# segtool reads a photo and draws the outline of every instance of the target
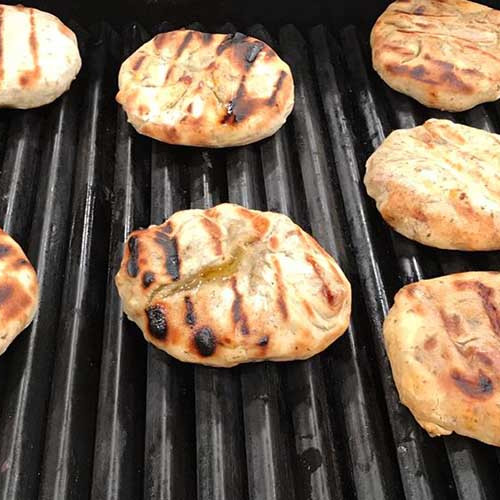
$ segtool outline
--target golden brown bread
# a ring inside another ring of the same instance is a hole
[[[142,46],[123,63],[119,76],[119,91],[116,98],[126,111],[129,121],[140,133],[171,144],[213,147],[224,147],[248,144],[272,135],[283,125],[293,106],[294,90],[290,69],[267,44],[261,41],[239,33],[228,35],[203,33],[191,30],[180,30],[160,34]]]
[[[480,440],[500,447],[500,273],[482,272],[467,272],[418,282],[404,287],[396,295],[395,302],[384,323],[385,342],[395,381],[402,403],[408,407],[420,424],[433,436],[449,434],[453,432]]]
[[[21,248],[7,233],[0,229],[0,354],[3,354],[14,339],[21,332],[30,324],[37,310],[39,293],[36,273]]]
[[[121,268],[115,280],[128,317],[139,325],[146,339],[180,360],[216,366],[229,367],[245,362],[269,359],[279,361],[308,358],[324,349],[346,331],[350,315],[351,295],[349,283],[333,258],[326,253],[315,240],[282,214],[255,211],[231,204],[223,204],[208,210],[187,210],[175,213],[164,224],[133,232],[127,241]]]
[[[431,119],[416,128],[393,131],[367,161],[365,184],[369,195],[375,199],[379,211],[388,224],[405,236],[427,245],[445,249],[472,250],[500,250],[500,136],[494,134],[448,121]]]
[[[461,111],[469,109],[480,103],[497,100],[500,96],[500,11],[466,0],[400,0],[392,3],[376,22],[371,33],[371,39],[373,66],[385,82],[394,89],[412,97],[428,107],[451,111]]]

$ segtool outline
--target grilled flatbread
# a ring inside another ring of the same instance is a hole
[[[39,288],[36,273],[20,246],[6,233],[0,229],[0,354],[3,354],[14,339],[21,332],[31,323],[38,307]]]
[[[231,204],[223,204],[208,210],[188,210],[177,212],[162,225],[132,232],[127,242],[121,268],[116,277],[116,282],[127,316],[139,325],[148,341],[180,360],[214,366],[229,367],[245,362],[267,360],[281,361],[308,358],[323,350],[345,332],[349,321],[351,305],[350,285],[334,259],[323,250],[315,240],[282,214],[255,211]]]
[[[385,342],[394,378],[402,403],[408,407],[422,427],[434,436],[456,433],[474,438],[500,447],[500,273],[480,272],[468,272],[422,281],[406,286],[397,293],[394,304],[384,323]]]
[[[37,107],[52,102],[67,90],[81,68],[81,62],[75,34],[57,18],[51,14],[19,5],[15,6],[0,5],[0,107],[9,107],[25,109]]]
[[[471,250],[500,250],[500,136],[477,129],[443,120],[432,119],[417,128],[393,131],[368,160],[365,179],[368,194],[376,200],[377,207],[387,223],[404,236],[424,244],[444,249]]]
[[[119,91],[116,98],[126,111],[130,123],[140,133],[171,144],[212,147],[224,147],[248,144],[272,135],[283,125],[293,106],[294,90],[290,69],[267,44],[261,41],[239,33],[228,35],[203,33],[191,30],[181,30],[159,34],[141,47],[124,62],[119,73]]]
[[[451,111],[461,111],[469,109],[478,104],[499,99],[500,92],[500,11],[465,0],[399,0],[391,4],[374,25],[371,35],[373,65],[384,81],[394,89],[410,96],[428,107]]]

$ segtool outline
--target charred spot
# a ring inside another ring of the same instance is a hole
[[[173,227],[171,221],[168,221],[164,226],[162,229],[166,234],[171,234],[173,231]]]
[[[0,258],[10,253],[11,249],[10,246],[6,245],[0,244]]]
[[[180,57],[191,41],[193,37],[193,31],[188,31],[182,42],[179,46],[176,53],[176,58]]]
[[[466,197],[467,196],[466,193],[462,192],[461,194],[460,192],[459,199],[463,201]]]
[[[248,48],[246,49],[245,60],[247,64],[247,70],[250,66],[255,60],[262,49],[263,49],[264,45],[262,42],[256,42],[248,45]]]
[[[138,262],[139,252],[139,242],[137,237],[133,236],[128,239],[129,259],[127,265],[127,271],[129,276],[134,278],[138,276],[139,270]]]
[[[214,353],[216,349],[217,341],[215,336],[211,329],[207,327],[202,327],[195,332],[194,337],[194,342],[197,349],[200,355],[206,357],[210,356]]]
[[[209,45],[211,42],[213,38],[213,35],[210,33],[201,33],[201,39],[203,44],[205,45]]]
[[[142,281],[143,285],[144,288],[148,288],[151,284],[155,282],[155,276],[153,272],[147,271],[145,272],[144,272]]]
[[[187,112],[190,113],[192,112],[192,103],[189,103],[188,107],[187,105]]]
[[[13,287],[10,285],[6,284],[2,284],[1,286],[0,284],[0,307],[13,295],[14,291]]]
[[[488,397],[493,391],[493,383],[491,379],[482,373],[480,372],[477,379],[471,379],[464,376],[456,370],[453,370],[450,375],[457,387],[466,395],[473,398],[479,398]]]
[[[178,249],[177,242],[176,238],[169,238],[165,233],[158,231],[155,236],[155,241],[162,249],[165,255],[167,273],[171,276],[174,281],[178,280],[180,276],[180,259],[178,253]]]
[[[179,78],[179,82],[181,82],[187,85],[190,85],[192,82],[192,77],[186,74],[185,74]]]
[[[235,326],[240,324],[241,331],[243,335],[248,335],[249,331],[246,315],[242,309],[242,297],[237,288],[236,278],[232,277],[232,288],[235,296],[232,307],[232,315]]]
[[[138,71],[146,57],[145,55],[140,55],[135,61],[132,68],[134,72],[135,71]]]
[[[267,346],[267,345],[269,341],[269,337],[267,336],[263,336],[258,340],[257,345],[261,346],[262,347]]]
[[[184,300],[186,307],[186,311],[185,320],[188,325],[193,326],[196,324],[196,317],[194,311],[194,306],[189,296],[184,296]]]
[[[413,13],[416,15],[420,15],[424,14],[425,10],[425,7],[423,6],[418,6],[414,11]]]
[[[146,309],[146,313],[148,320],[149,331],[153,337],[159,340],[162,340],[166,338],[168,331],[168,327],[165,312],[163,307],[159,305],[154,305]]]
[[[441,74],[440,79],[443,83],[447,83],[448,85],[456,90],[461,91],[467,93],[472,93],[474,89],[469,85],[459,78],[457,76],[453,70],[448,70],[450,71],[445,71]]]
[[[239,32],[235,32],[237,33],[227,35],[224,39],[219,45],[216,50],[216,54],[219,56],[227,49],[233,46],[241,43],[247,39],[247,36]]]
[[[246,94],[246,89],[245,85],[246,77],[247,76],[243,75],[238,88],[236,95],[226,106],[226,114],[220,123],[226,123],[233,124],[241,122],[253,112],[259,100],[249,98]]]
[[[274,86],[273,92],[269,99],[267,103],[269,106],[273,106],[277,103],[276,102],[277,95],[280,90],[287,75],[285,71],[282,70]]]

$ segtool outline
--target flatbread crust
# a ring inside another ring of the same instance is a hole
[[[500,135],[494,134],[448,121],[431,119],[416,128],[393,131],[368,160],[364,179],[368,194],[375,199],[379,211],[387,223],[404,236],[424,244],[444,249],[469,250],[495,250],[500,248]]]
[[[500,11],[467,0],[400,0],[392,3],[376,22],[371,33],[371,41],[373,66],[385,82],[394,89],[410,96],[426,106],[455,112],[469,109],[481,103],[497,100],[500,96]]]
[[[273,49],[260,40],[238,33],[229,35],[203,33],[191,30],[180,30],[159,34],[142,46],[123,63],[119,75],[119,91],[116,98],[126,111],[129,121],[139,133],[172,144],[212,147],[225,147],[249,144],[274,134],[285,122],[293,107],[294,99],[294,86],[289,66],[277,56]]]
[[[394,378],[402,403],[408,407],[422,427],[434,436],[455,433],[474,438],[496,446],[500,446],[500,273],[484,272],[467,272],[418,282],[404,287],[396,295],[394,304],[384,323],[385,342]]]
[[[5,232],[0,229],[0,355],[2,355],[18,334],[24,330],[31,322],[38,308],[39,296],[39,288],[36,273],[20,246]]]
[[[214,366],[229,367],[249,361],[306,359],[323,350],[344,333],[348,325],[351,307],[350,284],[333,258],[324,251],[315,240],[282,214],[251,210],[232,204],[223,204],[208,210],[188,210],[177,212],[162,225],[132,232],[127,242],[121,267],[116,277],[116,283],[127,316],[142,329],[146,340],[180,360]]]
[[[75,34],[56,17],[51,14],[32,8],[27,8],[20,5],[14,6],[0,5],[0,107],[9,107],[25,109],[37,107],[52,102],[67,90],[81,68],[81,59]]]

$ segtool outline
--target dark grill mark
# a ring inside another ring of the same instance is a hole
[[[447,333],[453,337],[459,337],[463,332],[463,330],[460,318],[457,314],[448,315],[443,309],[439,309],[439,313],[444,326]]]
[[[33,69],[26,71],[19,77],[19,81],[22,86],[30,86],[34,84],[40,77],[40,70],[38,52],[38,42],[36,34],[36,30],[35,19],[33,9],[30,9],[30,35],[29,39],[30,49],[33,61]]]
[[[414,67],[410,69],[407,65],[392,64],[388,64],[386,67],[387,71],[399,75],[406,75],[421,82],[426,83],[432,85],[437,85],[438,81],[427,78],[427,71],[423,65],[419,65]]]
[[[167,325],[167,321],[163,307],[159,305],[148,307],[150,308],[146,309],[146,313],[148,320],[149,331],[153,337],[159,340],[162,340],[166,338],[168,329]]]
[[[161,49],[163,46],[166,40],[165,40],[168,35],[168,33],[161,33],[154,37],[153,41],[154,45],[157,49]]]
[[[176,53],[176,58],[179,58],[182,54],[189,44],[193,37],[193,31],[189,31],[182,42],[179,46]]]
[[[256,43],[249,44],[245,55],[245,59],[247,64],[247,69],[246,67],[247,71],[253,63],[264,46],[264,44],[260,42],[256,42]]]
[[[237,33],[227,35],[225,38],[217,48],[215,53],[219,56],[228,48],[232,46],[243,42],[247,37],[243,33],[235,32]]]
[[[277,103],[276,102],[277,95],[283,84],[283,82],[286,76],[286,72],[285,71],[281,71],[278,79],[274,87],[274,90],[267,103],[269,106],[273,106]]]
[[[235,298],[233,303],[232,310],[233,321],[235,326],[240,324],[241,331],[243,335],[248,335],[249,331],[246,314],[242,310],[241,304],[242,300],[242,295],[238,292],[236,279],[237,278],[233,277],[231,282],[233,291],[235,295]]]
[[[483,307],[489,319],[490,324],[492,329],[497,336],[500,336],[500,318],[498,310],[496,306],[493,301],[494,291],[493,289],[484,285],[483,283],[477,282],[477,286],[478,294],[482,301]]]
[[[143,55],[139,57],[138,57],[135,62],[132,69],[135,71],[137,71],[141,66],[143,62],[146,57],[147,56]]]
[[[476,352],[475,355],[480,362],[488,366],[491,366],[493,363],[492,359],[486,354],[481,352]]]
[[[165,85],[168,81],[174,68],[174,64],[172,64],[169,68],[167,72],[165,78],[164,83]]]
[[[185,320],[188,325],[193,326],[196,324],[196,317],[194,311],[194,306],[189,296],[186,296],[184,299],[186,306],[186,313]]]
[[[201,222],[207,231],[211,238],[214,244],[214,250],[216,255],[222,255],[222,243],[221,245],[222,234],[220,229],[218,225],[209,218],[203,218]]]
[[[194,335],[194,339],[195,345],[200,355],[206,357],[211,356],[215,351],[217,342],[215,336],[209,327],[203,327],[196,331]]]
[[[10,247],[7,245],[0,245],[0,257],[2,257],[10,253]]]
[[[139,252],[139,241],[135,236],[131,236],[128,241],[128,247],[130,255],[128,260],[127,269],[128,275],[134,278],[138,276],[139,270],[138,262]]]
[[[257,345],[262,346],[262,347],[267,345],[269,341],[269,337],[267,336],[262,336],[257,343]]]
[[[477,380],[472,380],[468,379],[455,370],[451,373],[451,377],[458,388],[465,394],[470,397],[477,398],[485,398],[493,392],[493,384],[491,379],[482,373],[480,373]]]
[[[202,44],[207,45],[211,43],[213,36],[211,33],[201,33]]]
[[[322,293],[329,305],[332,306],[335,302],[335,296],[329,288],[322,274],[321,269],[319,265],[311,255],[307,255],[306,258],[307,262],[311,265],[315,273],[318,277],[322,283]]]
[[[278,308],[279,308],[283,318],[286,320],[288,317],[288,311],[285,298],[286,297],[286,293],[283,281],[281,267],[277,259],[273,259],[275,270],[276,281],[277,289],[277,298]]]
[[[187,85],[190,85],[192,82],[192,77],[188,75],[185,74],[179,78],[179,82],[181,82]]]
[[[171,234],[173,230],[172,224],[169,220],[164,227],[161,229],[167,234]]]
[[[145,271],[143,275],[143,286],[144,288],[148,288],[155,280],[155,274],[149,271]]]
[[[157,232],[155,237],[155,241],[162,249],[165,255],[166,261],[166,268],[168,273],[174,281],[178,280],[180,276],[180,259],[178,254],[177,241],[175,238],[170,239],[165,233],[161,232]]]

